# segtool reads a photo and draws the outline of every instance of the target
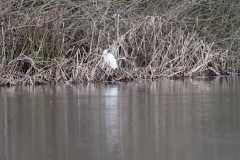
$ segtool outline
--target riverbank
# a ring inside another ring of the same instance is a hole
[[[212,2],[196,1],[163,1],[159,2],[147,1],[117,1],[95,2],[91,1],[77,2],[64,0],[60,2],[56,1],[45,2],[41,1],[26,1],[22,2],[14,1],[0,4],[1,8],[1,28],[0,81],[0,85],[26,85],[45,84],[94,82],[115,80],[120,81],[126,81],[144,79],[173,78],[203,76],[217,76],[239,73],[239,25],[240,19],[237,12],[240,6],[240,2],[224,1]],[[118,61],[119,69],[113,70],[104,63],[101,56],[104,49],[109,49]]]

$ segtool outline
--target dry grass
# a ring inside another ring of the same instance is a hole
[[[0,14],[1,28],[0,80],[0,85],[18,85],[51,84],[62,83],[66,82],[75,83],[118,80],[125,81],[140,79],[154,79],[164,77],[171,78],[199,76],[216,76],[229,74],[238,72],[239,64],[238,54],[235,54],[238,43],[237,40],[238,36],[232,37],[227,47],[220,47],[221,41],[227,42],[224,37],[216,41],[211,39],[201,34],[201,29],[204,25],[204,21],[200,23],[199,16],[196,16],[196,11],[190,14],[190,9],[197,6],[189,2],[173,3],[167,6],[167,1],[156,3],[152,1],[107,1],[46,1],[36,0],[34,1],[11,1],[6,3],[0,2],[3,10]],[[109,48],[118,61],[119,69],[115,71],[109,68],[103,61],[101,56],[103,50]],[[167,7],[163,9],[158,9],[163,5]],[[203,4],[199,0],[199,4],[204,8]],[[213,12],[209,15],[213,16]],[[190,15],[189,18],[186,13]]]

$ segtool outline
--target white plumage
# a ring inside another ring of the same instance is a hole
[[[111,68],[116,69],[118,68],[117,62],[113,55],[110,53],[108,53],[108,50],[104,50],[103,53],[104,62],[108,64]]]

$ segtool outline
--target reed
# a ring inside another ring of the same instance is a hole
[[[1,33],[0,46],[1,50],[0,57],[0,85],[29,85],[44,84],[93,82],[119,80],[124,81],[143,79],[171,78],[201,76],[217,76],[237,73],[239,69],[239,17],[237,11],[240,6],[240,2],[236,1],[188,1],[174,0],[152,1],[84,1],[67,0],[57,1],[30,0],[22,1],[13,0],[5,3],[0,1],[0,11]],[[104,64],[101,56],[104,49],[108,49],[115,55],[120,69],[114,71]]]

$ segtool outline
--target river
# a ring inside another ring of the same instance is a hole
[[[227,77],[207,79],[162,80],[152,81],[104,83],[96,83],[72,85],[5,87],[0,87],[0,160],[159,160],[237,160],[240,156],[240,77]]]

